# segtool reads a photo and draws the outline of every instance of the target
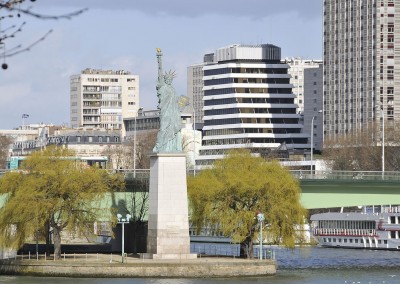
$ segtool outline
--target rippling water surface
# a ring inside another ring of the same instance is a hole
[[[125,284],[129,283],[136,284],[204,284],[215,283],[220,284],[235,283],[275,283],[279,284],[296,283],[314,284],[325,283],[344,283],[348,284],[375,283],[392,283],[400,284],[400,252],[394,251],[375,251],[365,250],[310,247],[306,247],[293,250],[289,250],[282,248],[274,248],[276,257],[278,264],[278,271],[277,275],[268,277],[246,278],[212,279],[108,279],[56,278],[0,276],[0,283],[31,283],[35,284],[42,283],[71,283],[78,284],[85,283],[92,284],[96,283],[103,284],[107,283],[120,284]]]

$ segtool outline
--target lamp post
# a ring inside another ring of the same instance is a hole
[[[196,166],[195,162],[196,152],[196,130],[195,123],[196,118],[195,111],[194,107],[192,105],[193,109],[193,142],[194,140],[193,149],[193,172],[194,176],[196,175],[196,171],[195,166]]]
[[[139,111],[140,111],[144,108],[139,108],[137,112],[135,117],[134,118],[134,166],[133,164],[134,172],[134,178],[136,178],[136,121]]]
[[[260,224],[260,230],[259,247],[259,259],[262,260],[262,247],[263,241],[262,232],[263,222],[265,219],[264,214],[262,213],[258,213],[257,216],[258,221]]]
[[[384,151],[385,145],[385,138],[384,134],[385,128],[384,124],[385,118],[384,120],[384,115],[383,104],[380,108],[382,121],[382,157],[381,155],[382,163],[382,180],[384,179],[385,165],[385,155]]]
[[[314,134],[313,132],[314,124],[314,119],[318,116],[314,115],[312,118],[311,123],[311,148],[310,165],[310,172],[312,176],[313,174],[313,153],[314,143],[313,138]],[[323,112],[321,111],[323,110],[319,110],[318,113],[318,114]]]
[[[118,224],[122,224],[122,263],[124,263],[124,259],[125,255],[124,250],[124,225],[129,223],[129,221],[132,216],[130,214],[126,214],[126,218],[122,218],[122,216],[121,214],[117,214]]]

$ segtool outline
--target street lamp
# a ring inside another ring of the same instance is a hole
[[[196,130],[195,123],[196,118],[195,111],[194,107],[192,105],[193,111],[193,142],[194,140],[193,149],[193,171],[194,177],[196,174],[195,164],[196,150]]]
[[[118,224],[122,224],[122,263],[124,263],[124,259],[125,255],[124,250],[124,225],[129,223],[129,219],[130,220],[132,216],[130,214],[126,214],[126,218],[122,218],[122,216],[121,214],[117,214]]]
[[[312,118],[311,123],[311,155],[310,159],[311,165],[310,163],[311,176],[313,173],[313,153],[314,143],[313,139],[314,133],[313,135],[314,124],[314,120],[317,116],[318,115],[314,115]],[[318,113],[318,114],[323,112],[321,111],[323,110],[319,110]]]
[[[134,178],[136,178],[136,120],[139,113],[139,111],[143,110],[142,106],[141,108],[139,108],[137,112],[135,117],[134,118],[134,166],[133,164],[134,170]]]
[[[260,224],[260,231],[259,248],[259,259],[262,260],[262,245],[263,241],[262,234],[263,221],[265,220],[264,214],[262,213],[258,213],[257,216],[258,221]]]
[[[383,105],[381,106],[380,107],[382,122],[382,157],[381,155],[382,163],[382,179],[384,179],[385,163],[385,155],[384,151],[385,145],[385,138],[384,133],[385,129],[384,122],[385,121],[384,114]]]

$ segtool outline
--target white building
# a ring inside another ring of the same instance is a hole
[[[227,150],[235,148],[249,148],[252,152],[261,154],[282,147],[290,151],[303,151],[310,148],[307,134],[303,134],[303,126],[299,121],[301,116],[297,112],[297,106],[294,101],[296,97],[292,92],[292,86],[288,70],[289,66],[281,61],[281,48],[269,44],[257,45],[259,46],[234,45],[218,49],[215,53],[208,56],[213,63],[204,65],[204,88],[204,114],[203,141],[199,156],[195,163],[200,166],[206,166],[223,157]]]
[[[136,116],[139,106],[139,75],[132,75],[127,71],[120,71],[85,69],[78,75],[74,75],[70,77],[70,122],[72,128],[84,127],[93,128],[99,128],[119,130],[123,130],[123,118]]]
[[[281,62],[287,64],[291,67],[288,70],[288,72],[291,76],[290,82],[293,86],[292,92],[296,95],[295,102],[298,106],[298,113],[304,113],[305,97],[305,92],[304,88],[306,83],[306,78],[304,74],[305,70],[309,68],[317,68],[324,62],[321,60],[313,60],[298,58],[287,58]],[[321,89],[322,91],[322,84]]]

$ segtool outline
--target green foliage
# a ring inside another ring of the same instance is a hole
[[[24,161],[20,171],[8,172],[0,179],[0,194],[6,194],[6,202],[0,210],[0,245],[18,248],[28,239],[33,239],[38,232],[46,231],[46,227],[52,230],[56,253],[60,253],[61,239],[60,235],[63,230],[79,233],[93,232],[93,224],[99,216],[105,216],[104,208],[100,208],[100,202],[106,193],[116,189],[122,188],[124,184],[123,177],[110,174],[106,171],[93,167],[84,166],[73,159],[74,153],[66,149],[53,147],[49,147],[42,151],[35,152]]]
[[[188,191],[192,212],[191,221],[199,230],[203,227],[212,224],[217,225],[224,235],[232,237],[234,241],[252,246],[252,240],[258,235],[259,225],[256,218],[257,211],[264,213],[267,225],[264,230],[267,234],[269,240],[290,247],[294,247],[296,238],[295,227],[303,224],[306,211],[300,204],[300,188],[297,180],[276,161],[269,162],[259,157],[254,157],[248,150],[233,150],[225,158],[216,162],[213,168],[205,170],[196,176],[188,178]]]

